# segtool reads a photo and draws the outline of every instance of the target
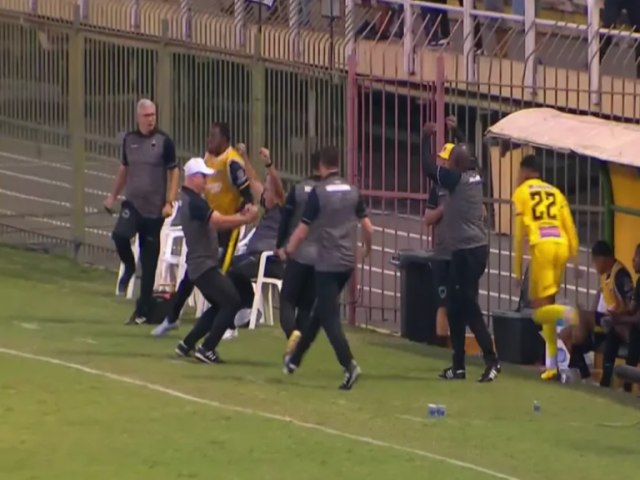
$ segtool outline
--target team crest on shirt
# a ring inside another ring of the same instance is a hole
[[[122,217],[126,219],[130,217],[130,213],[129,209],[125,208],[126,209],[123,209],[121,213]]]

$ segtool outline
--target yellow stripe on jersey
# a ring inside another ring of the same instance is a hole
[[[625,309],[625,300],[621,297],[621,293],[617,291],[615,283],[615,278],[618,272],[626,267],[618,261],[616,261],[609,275],[602,275],[600,278],[600,285],[603,301],[608,311],[621,312]]]
[[[233,147],[229,147],[225,152],[218,156],[214,156],[209,153],[205,154],[205,161],[208,167],[213,169],[215,173],[207,179],[207,186],[205,192],[205,196],[210,207],[214,210],[224,215],[231,215],[237,212],[242,204],[242,197],[238,189],[232,182],[229,165],[233,161],[237,161],[244,167],[244,162],[241,156]]]

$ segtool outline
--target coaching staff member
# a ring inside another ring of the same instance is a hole
[[[232,215],[240,211],[245,206],[254,202],[250,183],[241,154],[230,145],[230,130],[228,124],[221,122],[215,122],[211,126],[207,142],[207,151],[204,157],[205,164],[215,172],[207,178],[204,195],[211,209],[224,215]],[[157,336],[163,335],[179,326],[178,320],[182,310],[193,292],[194,286],[187,269],[177,288],[170,314],[162,323],[152,331],[152,335]],[[239,227],[238,229],[219,231],[218,236],[218,244],[221,249],[221,269],[225,274],[229,268],[239,240]]]
[[[465,144],[458,144],[452,149],[449,160],[449,167],[439,166],[430,155],[423,156],[423,169],[427,176],[440,187],[446,189],[449,195],[444,207],[442,220],[447,234],[447,243],[451,256],[449,268],[448,297],[448,314],[453,352],[453,364],[441,372],[440,377],[449,380],[466,378],[465,365],[465,333],[467,324],[475,337],[483,353],[486,367],[478,381],[487,382],[494,381],[500,371],[500,366],[478,302],[479,282],[487,266],[488,254],[488,237],[484,219],[482,178],[475,167],[475,162]],[[427,124],[424,129],[423,142],[429,142],[436,129],[434,124]]]
[[[179,181],[174,142],[167,134],[157,129],[155,104],[147,99],[141,99],[137,105],[137,129],[126,134],[123,141],[122,152],[122,163],[118,171],[113,191],[104,202],[104,206],[110,213],[123,188],[125,192],[125,199],[122,203],[120,213],[112,235],[119,257],[124,266],[124,272],[118,283],[118,293],[123,294],[135,272],[136,266],[130,240],[137,234],[139,239],[140,261],[142,269],[140,293],[135,309],[127,323],[132,324],[145,324],[152,298],[155,276],[160,247],[160,233],[165,218],[171,216],[173,209],[172,204],[176,199]]]
[[[230,279],[221,271],[219,254],[218,231],[229,231],[257,220],[258,210],[254,205],[248,205],[239,213],[224,215],[212,209],[203,197],[208,177],[214,175],[214,170],[208,167],[202,158],[193,158],[184,166],[185,182],[181,192],[181,201],[180,218],[187,248],[186,261],[190,281],[198,288],[210,306],[197,321],[193,328],[176,348],[176,353],[181,356],[188,356],[198,340],[207,335],[202,344],[195,349],[195,358],[204,363],[222,363],[215,350],[226,331],[232,324],[241,304],[240,296]]]
[[[284,273],[280,298],[280,321],[281,327],[288,341],[285,355],[291,355],[300,338],[303,327],[308,322],[315,297],[314,278],[314,266],[317,254],[317,230],[309,234],[287,261]],[[319,164],[319,152],[314,152],[311,156],[311,175],[307,178],[292,186],[287,195],[282,211],[276,244],[279,256],[286,259],[283,248],[287,240],[301,221],[310,192],[321,178],[318,170]]]
[[[371,248],[373,228],[357,188],[351,185],[338,175],[340,154],[337,149],[331,147],[321,150],[319,162],[319,172],[322,179],[310,192],[301,221],[292,234],[284,251],[286,257],[291,257],[309,233],[310,229],[318,232],[318,248],[315,266],[315,284],[316,296],[313,314],[308,326],[304,331],[292,355],[285,358],[285,373],[292,374],[299,365],[303,356],[317,335],[319,328],[323,328],[345,373],[340,389],[350,390],[360,376],[360,369],[354,359],[340,321],[339,296],[352,274],[355,267],[355,257],[354,248],[357,232],[357,223],[360,222],[364,238],[364,257],[368,255]]]

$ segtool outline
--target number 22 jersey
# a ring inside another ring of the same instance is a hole
[[[517,222],[521,221],[524,227],[524,233],[516,227],[516,235],[527,234],[528,242],[531,247],[542,241],[549,241],[568,244],[570,255],[576,255],[578,247],[578,236],[570,209],[567,200],[560,190],[540,179],[529,179],[522,183],[515,191],[512,197]],[[522,238],[515,238],[515,242],[522,242]]]

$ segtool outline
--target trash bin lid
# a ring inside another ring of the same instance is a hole
[[[435,260],[446,260],[447,258],[441,255],[437,255],[434,251],[430,250],[406,249],[398,251],[391,259],[392,264],[400,268],[405,267],[410,264],[428,264]]]

